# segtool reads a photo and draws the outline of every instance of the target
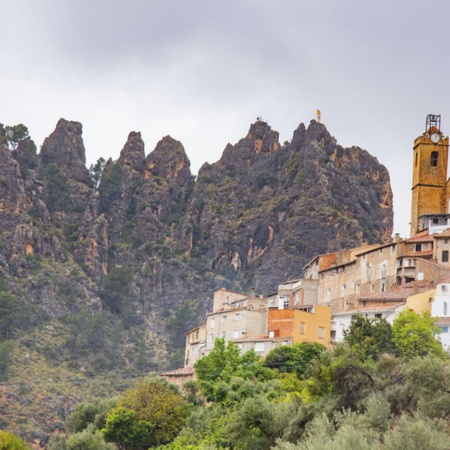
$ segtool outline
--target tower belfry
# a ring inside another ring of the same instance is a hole
[[[426,215],[438,215],[447,213],[447,170],[449,138],[444,136],[440,129],[441,123],[441,115],[429,114],[426,119],[426,127],[425,132],[414,141],[412,192],[411,224],[411,237],[416,235],[419,230],[419,217]]]

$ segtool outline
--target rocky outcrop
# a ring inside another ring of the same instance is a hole
[[[164,137],[147,156],[140,132],[130,133],[117,161],[109,160],[104,169],[99,187],[95,188],[86,169],[81,124],[60,119],[55,130],[45,141],[39,155],[31,139],[23,140],[12,154],[5,145],[0,145],[0,218],[6,239],[0,262],[11,270],[6,274],[12,284],[17,274],[29,272],[30,286],[41,286],[23,294],[37,300],[37,294],[48,311],[76,310],[77,303],[53,305],[62,281],[71,283],[69,273],[83,274],[73,288],[87,297],[97,298],[104,288],[105,277],[116,267],[128,267],[133,273],[128,297],[130,311],[144,315],[148,330],[167,336],[162,329],[161,317],[169,317],[188,300],[195,310],[199,321],[208,304],[204,302],[213,290],[223,287],[266,294],[274,290],[280,281],[302,276],[302,266],[316,254],[357,246],[363,242],[382,242],[390,237],[392,230],[392,195],[387,171],[373,156],[358,147],[342,148],[323,125],[312,120],[308,127],[302,124],[296,129],[291,142],[282,147],[278,141],[278,133],[261,120],[251,125],[248,134],[235,145],[227,145],[219,162],[202,166],[196,181],[191,173],[189,160],[181,143],[169,136]],[[47,270],[48,283],[37,282],[42,262],[55,268]],[[63,265],[65,275],[56,274]],[[196,323],[194,318],[185,328]]]
[[[88,184],[91,183],[90,177],[86,167],[85,150],[82,138],[82,125],[78,122],[64,120],[60,119],[54,131],[49,137],[45,139],[40,152],[40,158],[43,165],[55,163],[66,176],[70,179]]]

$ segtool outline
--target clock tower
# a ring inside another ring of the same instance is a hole
[[[427,115],[425,133],[414,140],[413,155],[413,173],[412,186],[411,229],[411,237],[415,236],[419,230],[419,217],[426,214],[447,214],[447,199],[446,190],[449,137],[444,137],[440,129],[441,115]]]

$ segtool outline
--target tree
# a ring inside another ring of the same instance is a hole
[[[29,448],[25,442],[21,439],[13,434],[13,433],[0,430],[0,450],[29,450]]]
[[[8,293],[9,292],[0,291],[0,338],[9,339],[11,331],[13,330],[17,323],[19,310],[19,303],[17,299],[13,295]]]
[[[129,304],[128,295],[133,276],[131,269],[128,267],[117,266],[112,268],[103,280],[103,289],[101,293],[101,296],[107,306],[115,313],[122,314],[126,312]]]
[[[112,410],[107,417],[105,427],[102,431],[106,441],[115,443],[120,450],[125,450],[129,449],[136,450],[146,450],[154,445],[158,444],[154,436],[154,426],[147,421],[140,419],[135,411],[123,407],[119,407]]]
[[[115,200],[120,199],[122,192],[123,170],[120,164],[117,163],[112,165],[107,164],[106,170],[102,171],[101,182],[99,186],[99,190],[100,212],[107,211]]]
[[[14,126],[5,126],[5,132],[6,140],[11,149],[14,150],[16,149],[20,141],[24,140],[29,136],[29,132],[27,127],[23,124],[19,124]]]
[[[392,328],[393,334],[393,340],[402,358],[408,360],[417,356],[424,356],[431,354],[443,358],[447,357],[435,335],[439,333],[440,329],[435,324],[435,319],[431,317],[429,313],[426,313],[421,317],[411,310],[407,309],[400,313],[395,320]]]
[[[95,188],[98,188],[99,185],[101,180],[104,168],[105,168],[106,162],[104,158],[100,157],[97,161],[95,165],[91,164],[90,169],[89,167],[89,172]]]
[[[361,315],[357,315],[353,320],[348,330],[344,330],[344,340],[350,347],[354,351],[361,356],[362,360],[369,358],[375,359],[380,355],[384,353],[395,353],[396,348],[392,338],[392,326],[383,318],[377,318],[373,319],[365,317]]]
[[[187,413],[187,405],[180,395],[169,386],[156,380],[137,382],[134,387],[127,390],[119,401],[118,407],[113,409],[106,417],[106,425],[102,431],[107,441],[115,442],[121,449],[146,450],[152,446],[166,444],[174,439],[184,424]]]
[[[68,210],[67,209],[70,198],[69,191],[69,185],[67,176],[63,174],[57,164],[52,163],[43,168],[42,175],[46,182],[45,197],[46,203],[48,208],[51,212]]]
[[[113,450],[116,448],[114,446],[105,442],[103,434],[90,428],[78,433],[73,434],[68,437],[66,441],[66,450]]]
[[[422,413],[431,418],[440,418],[446,420],[450,419],[450,362],[431,355],[424,357],[417,357],[408,362],[406,372],[408,376],[407,382],[410,388],[413,389],[415,394],[418,398],[418,405]]]
[[[271,350],[263,361],[264,366],[283,372],[296,372],[298,377],[302,377],[311,361],[319,356],[323,352],[327,350],[321,343],[300,342],[289,346],[281,346]]]
[[[247,399],[231,416],[230,423],[228,427],[232,448],[246,450],[268,450],[274,445],[277,438],[281,438],[287,423],[294,412],[294,406],[290,403],[273,403],[261,396],[258,396]]]
[[[11,364],[14,349],[14,345],[10,342],[0,342],[0,380],[6,380],[8,376],[9,368]]]

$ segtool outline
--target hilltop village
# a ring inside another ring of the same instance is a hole
[[[444,349],[450,351],[450,311],[448,307],[450,303],[450,181],[447,176],[449,138],[440,131],[440,115],[429,115],[426,120],[425,132],[414,141],[410,238],[403,239],[396,235],[388,243],[369,245],[316,256],[303,268],[303,278],[281,282],[277,291],[267,296],[252,296],[220,289],[214,293],[213,308],[206,316],[206,322],[186,333],[185,368],[167,373],[170,378],[193,376],[193,366],[197,360],[212,351],[216,337],[235,342],[243,352],[252,349],[262,357],[275,347],[304,341],[321,343],[329,349],[343,340],[343,333],[350,325],[353,317],[359,314],[369,318],[384,318],[391,323],[400,312],[407,308],[419,314],[430,312],[441,332],[440,339]]]

